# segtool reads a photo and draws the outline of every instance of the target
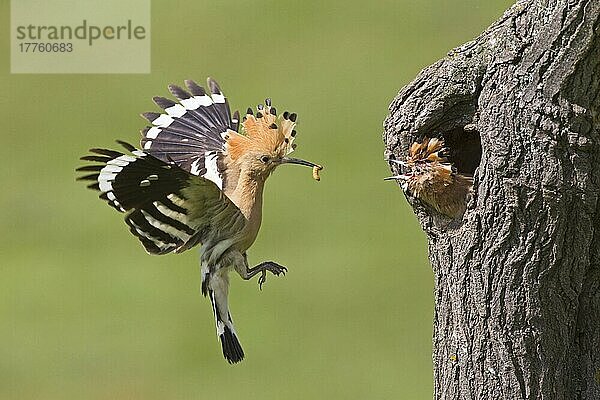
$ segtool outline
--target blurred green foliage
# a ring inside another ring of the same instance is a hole
[[[152,2],[152,73],[148,75],[9,75],[9,1],[0,2],[3,31],[0,111],[2,115],[0,222],[0,399],[424,399],[432,397],[431,339],[433,312],[433,286],[425,238],[396,184],[381,179],[390,173],[382,158],[382,123],[392,97],[424,67],[444,56],[448,50],[478,35],[512,3],[508,0],[484,2],[474,0],[422,1],[277,1]],[[249,255],[251,264],[272,258],[290,268],[285,278],[270,276],[262,293],[256,284],[232,275],[231,308],[248,359],[233,368],[222,359],[209,303],[199,295],[198,251],[159,257],[148,257],[117,214],[74,180],[78,157],[94,146],[112,146],[115,138],[135,142],[143,123],[138,112],[153,110],[151,95],[168,95],[166,85],[190,78],[202,81],[209,75],[217,78],[234,107],[244,110],[270,96],[278,110],[289,109],[299,114],[297,156],[324,164],[321,183],[314,182],[306,168],[280,168],[267,184],[263,228]]]

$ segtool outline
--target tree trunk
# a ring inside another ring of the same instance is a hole
[[[415,199],[407,197],[428,237],[430,258],[435,276],[434,362],[435,399],[600,399],[600,144],[600,0],[531,0],[518,2],[478,38],[453,50],[443,59],[422,71],[414,81],[402,89],[392,103],[385,124],[386,157],[405,159],[410,144],[427,136],[443,136],[457,171],[474,175],[473,195],[461,220],[449,221]]]

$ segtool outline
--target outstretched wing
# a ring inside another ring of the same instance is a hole
[[[225,147],[226,143],[224,138],[228,130],[238,131],[240,114],[236,112],[232,118],[227,100],[216,81],[208,77],[207,82],[209,93],[195,82],[190,80],[184,81],[189,92],[176,85],[169,85],[169,90],[180,102],[162,97],[153,97],[154,102],[166,113],[147,112],[142,114],[152,125],[145,128],[142,132],[141,146],[145,152],[165,162],[174,162],[180,167],[191,174],[203,177],[213,182],[221,189],[225,187],[226,169],[224,162]]]
[[[94,181],[87,187],[101,191],[100,197],[120,212],[128,212],[125,220],[131,231],[142,243],[148,253],[155,254],[164,254],[172,252],[182,252],[208,239],[218,240],[222,234],[221,226],[225,220],[235,231],[239,231],[245,226],[245,219],[240,211],[220,190],[214,183],[204,177],[193,175],[173,162],[167,163],[144,151],[137,150],[130,144],[120,142],[132,155],[105,149],[90,149],[95,155],[86,156],[81,159],[97,163],[78,168],[78,171],[91,172],[77,179]]]

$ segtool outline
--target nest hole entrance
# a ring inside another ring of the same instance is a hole
[[[442,133],[446,149],[448,161],[452,163],[458,173],[469,175],[473,176],[480,163],[482,154],[480,134],[474,127],[468,126],[463,127],[458,127]]]

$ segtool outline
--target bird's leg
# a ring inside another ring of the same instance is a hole
[[[241,272],[239,268],[235,268],[243,279],[248,280],[252,278],[259,273],[262,273],[258,281],[260,289],[262,290],[262,285],[266,282],[267,271],[268,271],[277,276],[281,274],[283,275],[287,272],[287,268],[274,262],[270,261],[263,262],[254,267],[250,268],[248,266],[247,257],[246,253],[243,254],[244,264],[245,269]]]
[[[287,268],[274,262],[270,261],[265,261],[267,262],[263,262],[252,268],[249,268],[248,271],[253,276],[261,272],[261,276],[260,276],[258,281],[260,289],[262,290],[262,286],[266,281],[267,271],[268,271],[277,276],[280,274],[285,275]]]

